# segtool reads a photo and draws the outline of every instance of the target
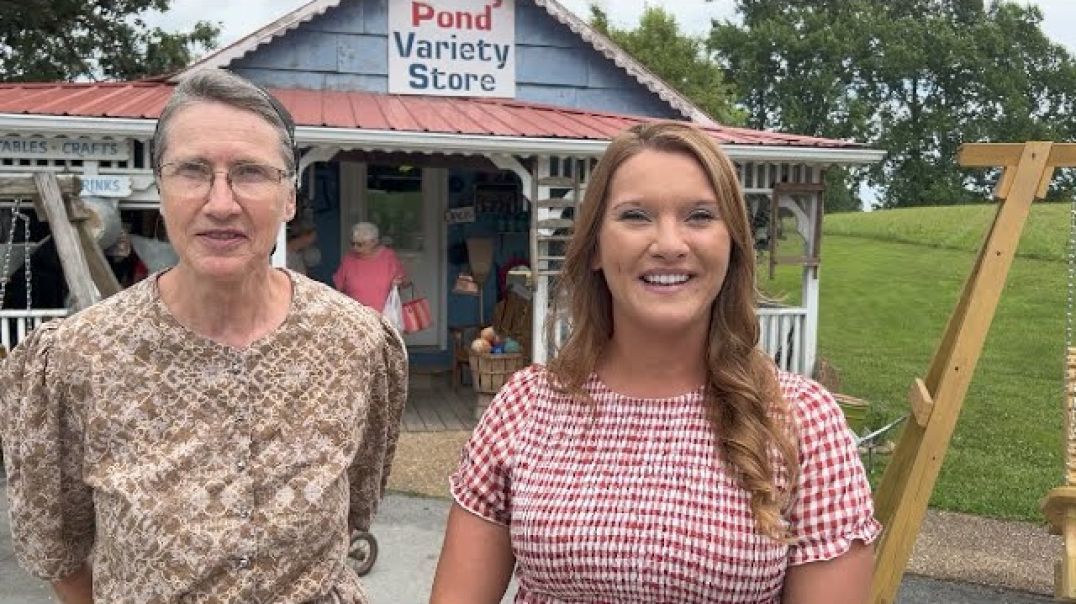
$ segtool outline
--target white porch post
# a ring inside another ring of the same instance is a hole
[[[551,277],[541,273],[539,256],[543,251],[537,241],[537,224],[541,218],[537,202],[543,198],[543,193],[548,194],[548,187],[539,187],[537,175],[548,175],[550,171],[550,156],[540,156],[535,158],[535,175],[531,188],[531,253],[534,290],[532,302],[532,362],[544,364],[548,361],[549,352],[545,338],[547,319],[548,321]]]
[[[330,160],[340,149],[336,147],[315,147],[302,154],[297,164],[295,178],[300,182],[304,171],[317,162]],[[271,257],[271,266],[276,267],[286,267],[286,225],[285,223],[278,233],[276,246]]]
[[[532,340],[531,357],[533,362],[545,364],[550,354],[545,337],[550,310],[549,306],[553,280],[561,269],[563,255],[551,253],[550,243],[555,241],[565,245],[567,236],[556,232],[571,226],[571,220],[563,218],[565,209],[577,207],[589,170],[589,159],[574,157],[555,157],[548,155],[534,155],[532,169],[528,170],[514,156],[490,153],[489,158],[498,168],[516,173],[528,194],[531,209],[530,250],[533,284],[532,301]],[[557,162],[559,176],[552,176],[554,162]]]
[[[531,240],[530,253],[534,288],[531,302],[532,306],[532,341],[531,360],[536,363],[545,363],[547,354],[544,336],[544,327],[548,308],[549,282],[548,278],[540,277],[535,269],[538,265],[536,261],[537,250],[534,241],[534,235],[537,195],[536,176],[529,171],[514,156],[501,154],[490,154],[489,159],[499,169],[513,172],[521,180],[521,189],[528,192],[531,209]],[[549,157],[543,156],[535,159],[537,164],[544,162],[548,174]],[[535,174],[544,173],[536,167]]]
[[[271,257],[271,265],[274,267],[286,267],[286,224],[283,224],[278,232],[276,246]]]
[[[820,268],[804,267],[802,279],[802,303],[806,310],[806,315],[804,323],[804,365],[802,369],[803,375],[813,378],[817,354],[819,315],[819,301],[820,283],[819,276]]]

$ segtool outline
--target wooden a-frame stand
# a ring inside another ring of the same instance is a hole
[[[73,299],[74,310],[80,310],[121,290],[121,288],[101,249],[94,239],[87,222],[91,215],[78,197],[80,183],[77,177],[69,175],[58,176],[52,172],[42,171],[29,176],[0,177],[0,198],[32,198],[38,218],[49,223],[69,290]]]
[[[1033,200],[1046,194],[1055,168],[1076,166],[1076,144],[1055,144],[1048,142],[1029,142],[1020,144],[966,144],[960,149],[959,162],[964,167],[1003,167],[1003,172],[995,193],[999,201],[997,212],[924,379],[915,378],[909,392],[913,419],[907,423],[875,496],[876,514],[886,530],[877,546],[870,601],[877,604],[895,603],[900,583],[926,511],[928,503],[950,442],[964,399],[991,324]],[[1069,523],[1076,522],[1076,508],[1070,508]]]

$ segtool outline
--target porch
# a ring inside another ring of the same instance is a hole
[[[477,395],[470,386],[466,385],[459,388],[452,388],[450,373],[444,371],[431,373],[412,369],[409,387],[409,394],[401,424],[401,431],[411,433],[457,431],[471,431],[475,426],[474,410]]]
[[[402,420],[401,431],[409,433],[460,431],[471,431],[476,424],[474,409],[477,395],[469,384],[453,388],[450,372],[412,368],[409,395]],[[806,333],[807,309],[766,305],[759,309],[760,347],[784,370],[802,374],[806,363]]]
[[[406,432],[431,432],[464,430],[469,431],[475,426],[474,409],[476,394],[469,385],[453,389],[450,372],[445,371],[435,372],[412,370],[409,398],[402,421],[402,430]],[[802,374],[806,365],[806,332],[807,308],[766,306],[759,309],[760,345],[783,370]],[[52,309],[20,310],[9,309],[0,311],[0,342],[5,350],[9,350],[20,341],[33,329],[50,319],[66,316],[70,311],[66,309]]]

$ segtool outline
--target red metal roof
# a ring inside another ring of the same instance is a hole
[[[454,134],[576,139],[607,140],[628,126],[653,118],[589,111],[503,99],[396,95],[365,92],[294,89],[269,89],[292,113],[299,126]],[[174,88],[172,83],[146,81],[106,83],[34,83],[0,84],[0,113],[89,117],[156,119]],[[813,147],[856,147],[860,145],[845,141],[720,126],[702,126],[720,143],[738,145]]]

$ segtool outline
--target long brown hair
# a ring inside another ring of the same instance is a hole
[[[786,537],[781,513],[799,473],[794,425],[779,390],[774,363],[757,347],[760,335],[756,313],[755,254],[749,220],[733,164],[709,136],[688,124],[673,122],[651,122],[633,126],[613,139],[589,179],[562,271],[555,286],[546,334],[550,350],[554,350],[558,318],[568,321],[570,335],[547,366],[558,385],[577,397],[587,398],[582,389],[613,334],[611,294],[602,272],[593,268],[610,182],[618,167],[644,149],[685,154],[698,161],[716,192],[720,213],[728,229],[732,243],[727,275],[712,308],[706,350],[707,379],[706,410],[715,434],[717,452],[741,487],[749,492],[757,530],[778,540]],[[783,466],[788,491],[778,491],[775,465]]]

